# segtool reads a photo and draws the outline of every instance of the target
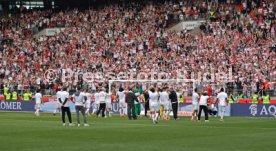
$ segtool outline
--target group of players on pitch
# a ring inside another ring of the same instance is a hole
[[[133,117],[140,116],[140,112],[141,102],[145,102],[145,117],[147,114],[147,110],[150,109],[150,118],[155,125],[159,119],[169,120],[171,111],[173,111],[173,116],[176,121],[178,118],[177,114],[178,108],[178,102],[180,98],[181,93],[176,92],[173,88],[163,87],[165,88],[151,87],[147,86],[147,90],[143,91],[142,92],[142,88],[135,87],[128,89],[123,89],[121,86],[118,91],[114,91],[113,94],[116,94],[116,100],[119,104],[119,108],[120,116],[123,117],[128,114],[128,118]],[[82,114],[84,121],[84,126],[89,126],[87,122],[86,115],[96,114],[98,118],[101,112],[101,116],[106,118],[108,114],[111,118],[112,108],[112,94],[107,92],[105,88],[101,88],[97,91],[93,93],[89,93],[86,89],[81,89],[77,90],[74,94],[70,96],[65,87],[61,89],[61,90],[57,92],[57,96],[56,107],[54,111],[54,116],[58,110],[61,109],[63,126],[65,126],[65,113],[67,114],[69,121],[69,125],[73,127],[70,108],[70,100],[74,103],[76,111],[77,121],[79,127],[80,125],[80,113]],[[214,104],[209,103],[210,96],[207,95],[207,92],[203,92],[200,96],[197,89],[197,88],[193,91],[192,99],[193,111],[191,119],[193,121],[200,121],[202,110],[204,111],[205,117],[205,121],[208,122],[208,114],[218,114],[214,110]],[[220,115],[220,120],[223,121],[224,114],[227,104],[227,95],[222,87],[220,91],[217,95],[214,103],[218,103]],[[39,90],[38,90],[34,97],[36,104],[36,109],[35,113],[38,117],[41,111],[42,95]],[[130,93],[134,93],[136,98],[133,102],[135,103],[134,108],[134,111],[128,111],[132,109],[127,106],[132,106],[130,100],[126,100],[126,96]],[[94,98],[94,102],[92,105],[94,110],[90,111],[91,105],[91,98]]]

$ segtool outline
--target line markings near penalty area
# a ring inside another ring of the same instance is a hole
[[[160,127],[167,127],[170,125],[164,125],[154,124],[156,125],[152,124],[148,123],[150,124],[139,124],[133,123],[135,124],[129,123],[110,123],[100,122],[96,122],[91,124],[92,126],[95,125],[108,126],[112,125],[119,126],[127,126],[125,127],[132,126],[147,127],[157,126]]]

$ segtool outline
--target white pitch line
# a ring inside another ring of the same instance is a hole
[[[256,129],[271,130],[275,130],[276,128],[265,128],[251,127],[237,127],[223,126],[222,127],[218,126],[209,126],[205,125],[207,126],[201,125],[203,126],[182,126],[185,127],[191,127],[206,128],[211,128],[226,129],[230,129],[228,128],[233,129],[248,129],[248,130],[252,129]]]
[[[118,123],[106,123],[100,122],[96,122],[92,124],[94,125],[98,125],[99,124],[104,125],[108,125],[106,126],[111,125],[126,126],[163,126],[167,127],[170,125],[163,125],[148,123],[150,124],[135,124],[121,123],[116,124]]]
[[[209,126],[205,125],[204,127],[204,125],[200,126],[191,125],[187,126],[189,125],[181,125],[181,127],[188,127],[193,128],[191,127],[205,128],[209,128],[226,129],[248,129],[248,130],[252,129],[269,130],[275,130],[276,128],[266,128],[250,127],[237,127],[225,126],[227,127],[223,126],[224,127],[216,126]],[[149,124],[130,124],[124,123],[126,124],[117,123],[119,124],[113,123],[100,123],[96,122],[98,123],[92,123],[95,125],[101,124],[103,127],[103,125],[106,126],[110,125],[123,126],[142,126],[144,127],[151,126],[168,127],[173,127],[176,125],[161,125],[155,124],[157,125]]]

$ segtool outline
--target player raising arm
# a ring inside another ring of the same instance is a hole
[[[159,115],[160,105],[159,98],[159,94],[157,86],[155,88],[151,87],[153,88],[148,89],[149,97],[149,102],[151,114],[152,116],[152,120],[154,124],[155,124],[159,123],[157,121]]]
[[[164,109],[164,115],[163,113],[164,117],[163,115],[164,120],[168,120],[169,118],[168,119],[170,107],[169,99],[169,95],[167,91],[167,89],[165,86],[162,90],[161,88],[160,97],[160,104]],[[162,112],[161,109],[160,112]]]
[[[124,117],[126,114],[126,107],[125,96],[125,92],[123,88],[121,87],[120,86],[119,90],[116,95],[118,100],[119,100],[119,107],[120,117]]]
[[[196,121],[197,119],[195,118],[197,118],[199,101],[199,94],[197,92],[197,88],[195,88],[193,93],[192,98],[193,111],[191,119],[191,121]]]

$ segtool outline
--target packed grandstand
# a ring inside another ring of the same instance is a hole
[[[0,61],[1,94],[7,86],[11,94],[15,90],[21,97],[25,89],[29,89],[34,93],[37,89],[41,89],[44,95],[54,95],[61,86],[67,86],[69,91],[81,87],[91,90],[95,90],[99,87],[104,86],[108,87],[107,81],[112,78],[104,76],[100,78],[96,76],[92,81],[83,80],[82,76],[87,73],[104,75],[109,72],[114,74],[113,81],[119,78],[115,76],[122,72],[128,76],[132,73],[137,73],[133,76],[137,78],[138,73],[148,73],[150,78],[151,72],[168,73],[167,77],[161,78],[177,79],[180,71],[181,77],[187,79],[199,79],[197,86],[204,88],[211,87],[214,91],[222,86],[226,88],[227,92],[237,95],[243,94],[245,98],[251,98],[252,94],[264,90],[269,93],[271,97],[275,95],[276,53],[275,38],[276,24],[275,20],[276,10],[276,0],[265,0],[260,3],[244,1],[240,4],[235,4],[228,0],[224,3],[217,3],[213,1],[200,0],[196,1],[150,1],[128,2],[83,10],[79,9],[73,9],[61,10],[57,9],[45,10],[36,9],[30,10],[20,6],[18,13],[2,15],[0,22]],[[198,28],[191,30],[185,28],[180,31],[169,30],[180,22],[201,20],[205,21]],[[48,28],[58,28],[62,30],[53,36],[37,35],[43,30]],[[215,73],[228,73],[231,68],[232,79],[225,81],[220,80]],[[213,81],[204,81],[204,73],[209,80],[214,75]],[[67,75],[71,72],[77,73],[77,77]],[[49,71],[53,72],[51,76],[46,75]],[[67,78],[62,78],[65,74]]]

